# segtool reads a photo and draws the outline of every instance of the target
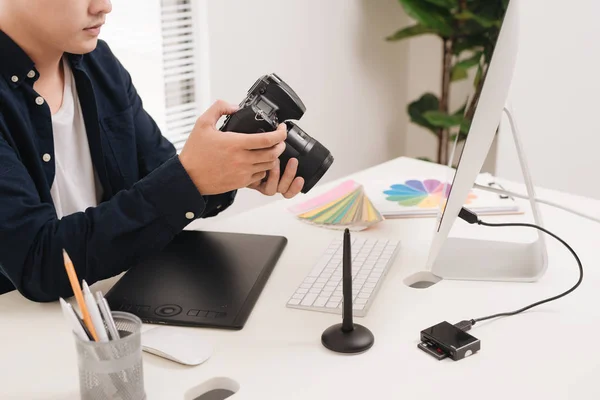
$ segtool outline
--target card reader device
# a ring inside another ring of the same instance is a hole
[[[479,351],[481,347],[481,341],[458,327],[447,322],[443,322],[423,330],[420,335],[421,342],[417,347],[439,360],[447,358],[457,361],[465,358]]]

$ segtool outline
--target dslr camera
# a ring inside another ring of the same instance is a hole
[[[298,162],[297,176],[303,177],[305,183],[302,189],[302,193],[308,193],[312,188],[323,176],[331,166],[334,159],[329,150],[299,127],[293,120],[299,120],[304,115],[306,108],[297,94],[279,77],[273,73],[259,78],[249,90],[246,97],[240,104],[239,110],[226,117],[220,130],[234,132],[252,134],[275,130],[280,123],[285,123],[287,127],[286,147],[280,158],[280,169],[283,174],[290,158],[296,158]]]

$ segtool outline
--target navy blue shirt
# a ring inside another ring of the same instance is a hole
[[[0,31],[0,293],[16,289],[30,300],[41,302],[53,301],[73,294],[63,263],[62,248],[70,255],[80,280],[85,279],[89,284],[117,275],[165,246],[194,219],[215,216],[232,205],[236,191],[213,196],[204,196],[199,192],[180,162],[173,145],[163,137],[157,125],[145,110],[128,73],[112,53],[106,43],[100,40],[96,49],[85,55],[66,54],[74,75],[85,123],[92,161],[103,189],[103,198],[98,206],[58,219],[50,192],[55,173],[53,133],[50,108],[33,87],[39,75],[32,60],[8,35]]]

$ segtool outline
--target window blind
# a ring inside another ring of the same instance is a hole
[[[166,131],[162,133],[172,142],[179,153],[194,125],[198,115],[198,108],[196,88],[197,63],[195,58],[196,48],[192,0],[161,0],[161,23],[164,89],[165,97],[165,117]]]

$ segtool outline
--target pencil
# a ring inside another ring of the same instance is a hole
[[[63,255],[65,268],[77,302],[81,311],[84,323],[93,337],[94,341],[98,341],[98,337],[93,325],[92,321],[84,300],[82,291],[72,262],[66,251],[63,248]]]

